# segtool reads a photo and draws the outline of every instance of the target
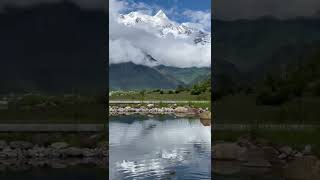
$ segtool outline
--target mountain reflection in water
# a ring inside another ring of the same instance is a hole
[[[173,116],[167,116],[143,117],[134,115],[123,117],[119,116],[110,118],[109,127],[109,162],[110,172],[109,177],[111,180],[126,179],[211,179],[211,130],[210,126],[204,127],[199,120],[194,118],[176,118]]]

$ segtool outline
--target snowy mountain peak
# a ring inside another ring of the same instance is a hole
[[[202,30],[192,26],[192,23],[184,23],[180,24],[176,22],[170,20],[162,10],[160,10],[153,16],[146,14],[141,13],[143,12],[130,12],[129,14],[119,15],[118,22],[125,25],[129,27],[133,27],[145,30],[161,38],[172,37],[176,39],[184,39],[190,42],[195,44],[206,45],[210,45],[211,41],[211,32],[206,32]]]
[[[169,19],[168,18],[165,13],[161,10],[160,10],[153,16],[156,17],[165,19]]]

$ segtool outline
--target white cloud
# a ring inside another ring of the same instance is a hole
[[[191,67],[195,66],[197,67],[210,66],[211,62],[211,48],[207,46],[196,45],[192,42],[181,39],[175,39],[172,37],[160,38],[150,31],[142,28],[128,27],[117,22],[116,23],[116,18],[119,14],[132,8],[126,1],[114,0],[110,0],[109,7],[110,7],[109,14],[109,52],[110,56],[109,60],[109,64],[128,62],[139,64],[149,65],[143,57],[145,52],[149,54],[161,64],[178,67]]]

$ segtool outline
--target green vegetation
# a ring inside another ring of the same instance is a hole
[[[146,90],[146,89],[138,91],[115,91],[110,93],[109,98],[111,100],[173,100],[190,101],[207,100],[207,101],[211,100],[211,79],[207,79],[205,80],[193,85],[192,87],[185,87],[181,85],[177,86],[177,88],[175,89],[160,89]]]
[[[267,105],[256,105],[256,93],[248,94],[244,93],[238,93],[233,95],[229,95],[222,98],[215,102],[214,111],[218,116],[214,121],[216,123],[256,123],[258,120],[258,123],[296,123],[318,124],[319,122],[320,112],[318,107],[320,106],[320,97],[305,97],[287,102],[280,105],[275,106]]]
[[[206,100],[210,100],[211,93],[209,92],[204,93],[199,95],[192,95],[191,96],[190,91],[185,91],[177,93],[170,93],[170,90],[146,90],[145,94],[143,95],[138,91],[122,91],[114,92],[110,97],[109,95],[110,100],[160,100],[176,100],[189,101]]]
[[[193,85],[190,91],[190,94],[193,95],[199,95],[203,93],[210,92],[211,92],[211,80],[210,78],[208,79],[203,81],[199,83]]]
[[[29,94],[30,95],[21,95],[11,96],[6,98],[8,102],[8,109],[0,110],[0,116],[1,118],[0,123],[105,123],[106,109],[105,97],[85,96],[75,95],[53,96]]]
[[[188,101],[188,103],[178,104],[176,106],[183,106],[187,105],[190,107],[207,109],[211,110],[211,79],[207,79],[200,82],[190,87],[187,87],[180,85],[175,89],[160,89],[146,90],[146,89],[138,91],[114,91],[109,94],[109,100],[127,100],[148,101],[153,101],[151,100],[160,101]],[[166,104],[161,102],[155,105],[157,107],[171,107],[173,104]],[[194,101],[207,101],[202,103],[191,102]],[[134,107],[137,106],[141,106],[140,104],[138,105],[131,104],[130,106]]]
[[[155,68],[163,74],[174,77],[176,79],[188,85],[193,84],[196,82],[198,82],[199,78],[202,79],[200,78],[206,79],[203,77],[207,77],[210,76],[211,70],[208,66],[208,68],[203,67],[203,68],[192,67],[188,68],[182,68],[172,67],[160,65],[161,66],[156,66]]]
[[[320,67],[320,53],[318,52],[303,60],[305,64],[299,63],[293,67],[293,65],[283,70],[279,73],[269,74],[262,83],[258,84],[256,89],[258,94],[257,99],[257,104],[272,105],[280,105],[286,102],[299,98],[308,96],[310,97],[314,96],[318,96],[319,91]]]

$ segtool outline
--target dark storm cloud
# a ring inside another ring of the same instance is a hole
[[[84,9],[106,9],[107,3],[109,1],[105,0],[1,0],[0,3],[0,12],[4,10],[4,8],[9,6],[12,7],[19,7],[21,8],[33,6],[38,4],[47,3],[55,3],[68,2],[72,2]]]
[[[312,16],[319,15],[320,5],[320,0],[213,0],[215,18],[220,19],[252,19],[257,18],[263,16],[272,16],[283,19],[292,18],[300,16]]]

